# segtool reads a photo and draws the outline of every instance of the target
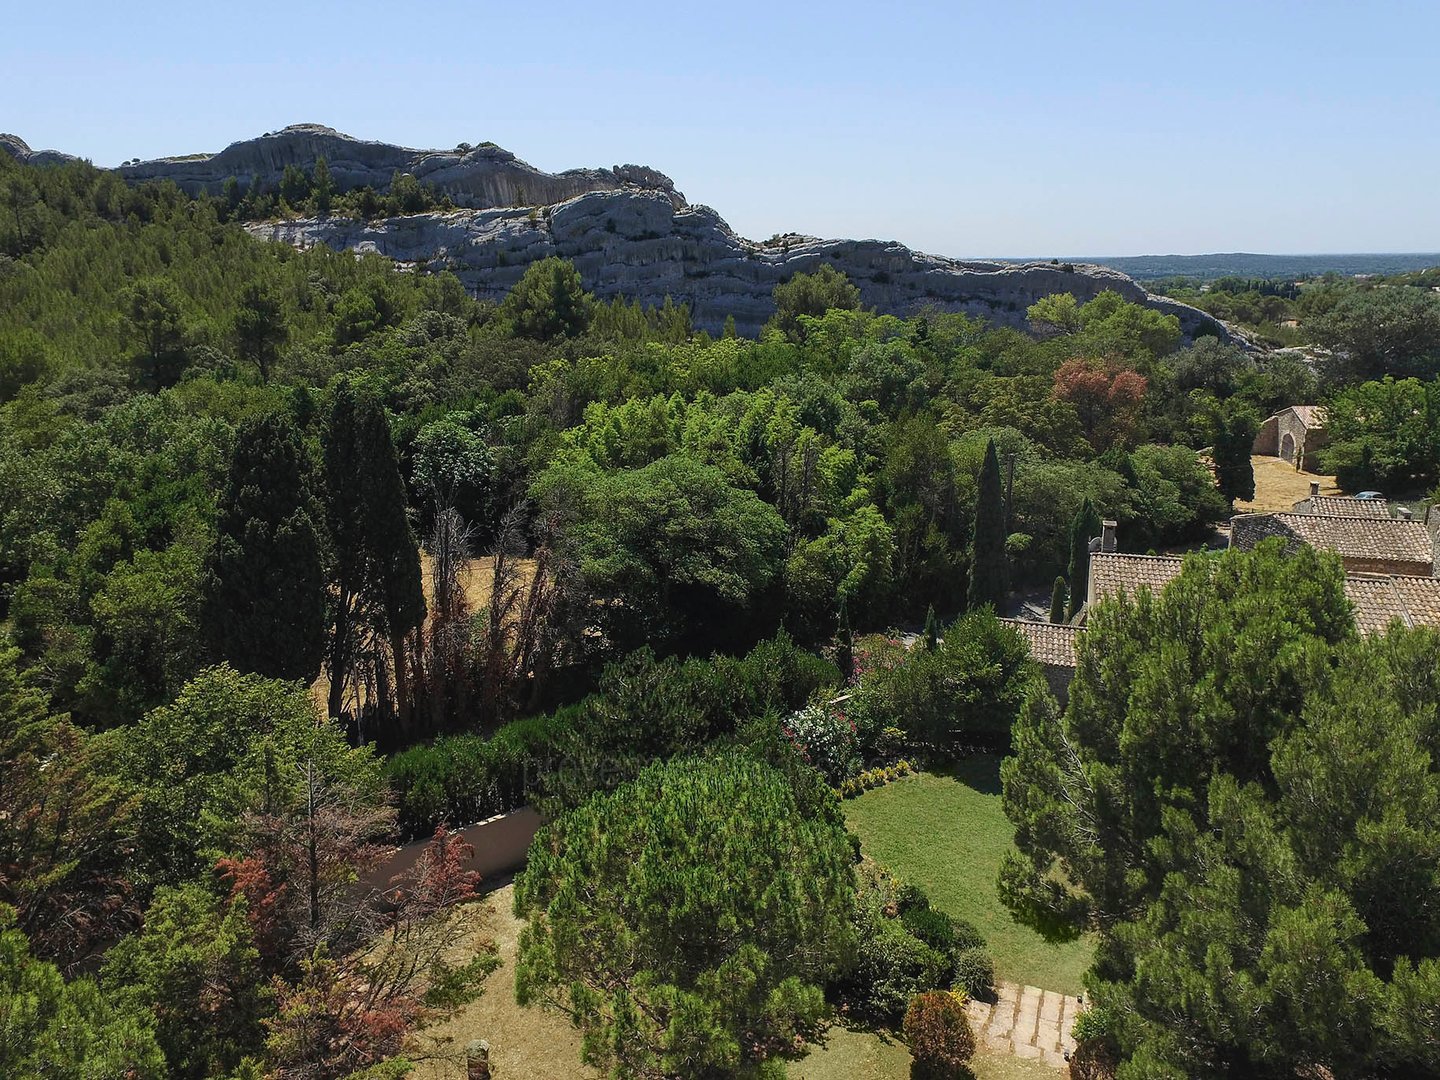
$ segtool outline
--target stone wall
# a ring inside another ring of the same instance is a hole
[[[1252,450],[1254,454],[1281,458],[1308,472],[1319,471],[1318,453],[1329,442],[1324,428],[1307,428],[1295,410],[1288,408],[1264,421],[1258,432]]]
[[[540,815],[530,807],[521,808],[456,830],[451,834],[474,846],[474,854],[465,864],[465,869],[477,872],[483,880],[505,876],[523,867],[532,841],[542,822]],[[426,838],[396,848],[377,868],[362,876],[360,886],[384,893],[390,889],[394,878],[412,870],[430,840]]]
[[[1075,673],[1075,667],[1055,664],[1041,663],[1041,668],[1048,687],[1051,693],[1056,699],[1062,709],[1067,705],[1069,688]]]

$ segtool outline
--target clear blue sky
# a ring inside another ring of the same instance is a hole
[[[295,122],[323,122],[354,135],[423,147],[493,140],[543,169],[636,162],[666,171],[692,201],[713,205],[740,233],[758,238],[789,230],[827,236],[895,238],[921,249],[954,256],[1254,252],[1437,251],[1440,241],[1440,2],[1174,2],[798,3],[372,3],[127,3],[55,0],[10,4],[0,41],[0,130],[102,163],[208,150]]]

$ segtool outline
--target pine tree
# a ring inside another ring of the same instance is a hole
[[[1066,612],[1068,597],[1068,591],[1064,577],[1057,575],[1053,584],[1049,620],[1053,625],[1066,622]]]
[[[326,159],[323,155],[317,158],[311,189],[311,194],[317,214],[324,216],[329,213],[335,192],[333,183]]]
[[[933,605],[929,605],[927,612],[923,637],[926,651],[934,651],[938,645],[940,635],[939,624]]]
[[[1086,498],[1072,523],[1070,535],[1069,594],[1066,615],[1067,621],[1073,618],[1087,598],[1090,560],[1090,540],[1101,532],[1101,524],[1098,514],[1090,500]]]
[[[406,496],[388,420],[378,401],[357,394],[344,382],[337,389],[325,441],[326,496],[335,555],[335,581],[338,594],[335,631],[331,643],[331,712],[339,714],[344,680],[352,661],[357,620],[363,616],[388,637],[394,659],[396,707],[403,725],[410,715],[406,638],[424,620],[425,608],[417,543],[406,516]]]
[[[271,371],[288,337],[288,329],[279,297],[265,284],[259,281],[252,281],[243,290],[233,326],[237,349],[241,358],[255,364],[262,382],[268,382]]]
[[[276,414],[245,422],[238,433],[226,487],[220,499],[216,540],[207,564],[201,622],[212,652],[240,670],[277,678],[313,680],[322,665],[325,633],[325,588],[319,534],[311,511],[318,514],[310,489],[311,462],[297,431],[286,417]]]
[[[988,605],[997,609],[1001,607],[1009,591],[1008,559],[1006,554],[1005,511],[1001,474],[994,439],[988,442],[984,460],[978,479],[973,546],[967,605],[973,610]]]

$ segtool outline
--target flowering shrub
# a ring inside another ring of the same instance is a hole
[[[891,766],[867,770],[841,782],[836,790],[842,799],[855,797],[870,789],[878,787],[915,772],[914,767],[907,760],[902,760]]]
[[[844,702],[811,703],[790,716],[781,725],[782,734],[811,766],[821,773],[832,786],[841,784],[860,771],[861,761],[855,723],[846,715]]]
[[[879,634],[870,634],[856,640],[853,652],[853,671],[850,682],[857,686],[868,676],[876,672],[887,671],[903,663],[907,650],[900,639]]]

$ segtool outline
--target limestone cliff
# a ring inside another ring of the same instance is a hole
[[[657,305],[667,296],[690,304],[695,323],[714,332],[732,315],[741,333],[754,335],[773,312],[772,287],[793,275],[830,262],[858,285],[864,304],[885,312],[907,314],[928,306],[982,316],[997,324],[1023,326],[1026,308],[1044,295],[1069,291],[1083,302],[1107,290],[1178,316],[1187,335],[1206,331],[1228,336],[1224,328],[1204,312],[1146,292],[1126,275],[1103,267],[963,261],[915,252],[897,242],[818,239],[791,235],[760,243],[740,237],[709,207],[679,203],[658,190],[593,191],[541,208],[498,208],[419,214],[366,223],[336,217],[250,225],[255,235],[299,246],[324,244],[333,248],[375,253],[418,268],[451,270],[477,295],[499,300],[532,262],[554,254],[574,261],[587,287],[603,298],[621,295]]]
[[[1097,266],[964,261],[919,253],[893,241],[828,240],[792,235],[757,243],[736,235],[713,209],[688,203],[669,178],[650,168],[631,165],[544,173],[491,143],[451,150],[418,150],[350,137],[330,128],[307,123],[235,143],[220,152],[123,164],[117,171],[130,181],[170,180],[188,192],[219,194],[228,178],[275,188],[289,164],[309,170],[322,155],[339,190],[369,185],[384,192],[395,173],[410,173],[465,209],[413,215],[368,223],[337,217],[251,225],[255,235],[299,246],[324,244],[336,249],[378,253],[404,265],[451,270],[478,296],[500,299],[533,261],[555,254],[574,261],[587,287],[603,298],[619,295],[658,305],[667,296],[690,305],[696,325],[717,332],[731,315],[741,333],[754,335],[773,312],[772,288],[794,274],[830,262],[859,286],[864,304],[885,312],[907,314],[926,306],[978,315],[998,324],[1023,325],[1027,306],[1051,292],[1070,292],[1083,302],[1107,290],[1178,316],[1187,336],[1203,331],[1230,338],[1229,330],[1198,309],[1150,294],[1121,272]],[[42,165],[67,159],[53,151],[35,152],[15,136],[0,136],[0,148],[23,160]]]
[[[14,134],[0,133],[0,150],[22,162],[34,165],[53,165],[75,160],[74,156],[53,150],[33,151],[24,140]]]
[[[203,190],[218,195],[229,177],[235,177],[244,189],[257,175],[266,189],[277,188],[287,165],[310,169],[323,156],[339,191],[368,186],[382,192],[388,189],[395,173],[408,173],[440,193],[448,194],[456,205],[472,208],[554,204],[587,192],[637,187],[668,193],[679,206],[685,202],[667,176],[640,166],[622,166],[606,169],[574,169],[551,175],[535,168],[495,144],[463,145],[451,150],[416,150],[381,142],[356,139],[325,126],[301,123],[257,138],[240,141],[213,155],[200,154],[123,165],[117,170],[130,181],[170,180],[193,195]]]

